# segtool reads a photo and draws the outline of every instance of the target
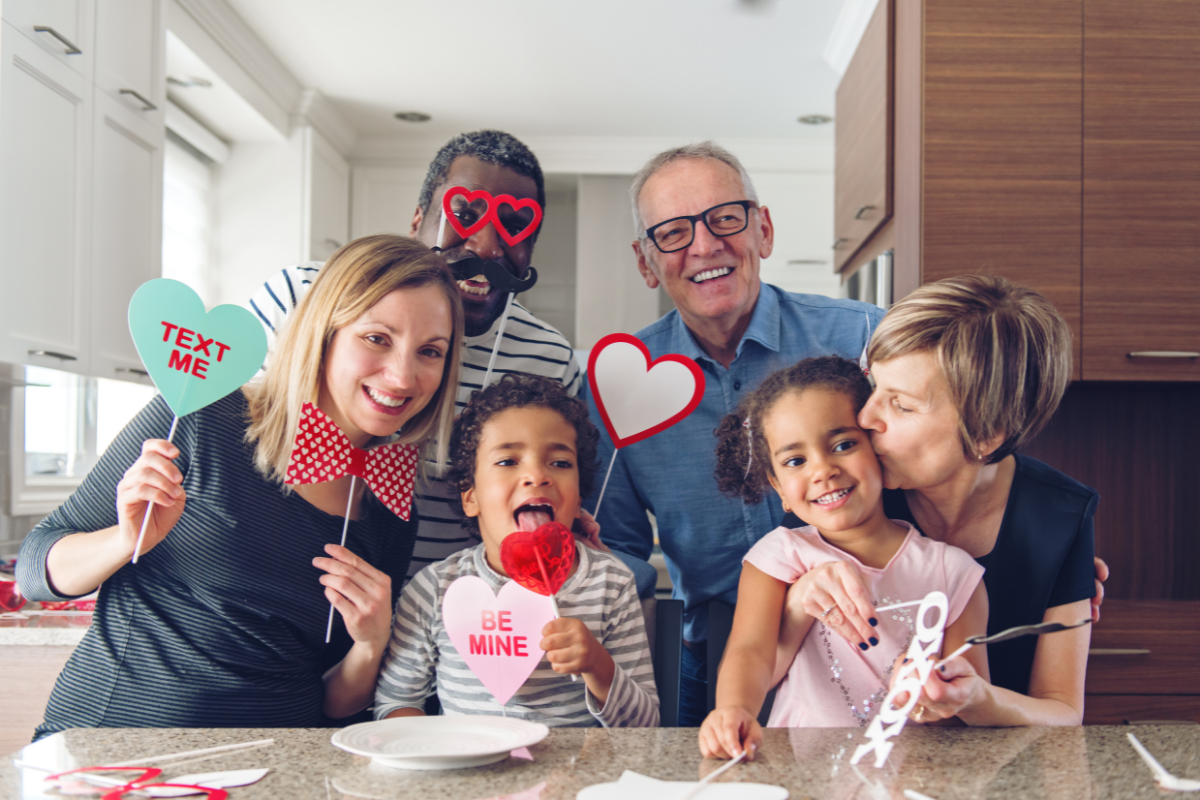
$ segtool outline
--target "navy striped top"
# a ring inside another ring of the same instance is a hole
[[[217,402],[181,419],[174,441],[187,498],[184,513],[167,537],[134,565],[123,566],[101,586],[93,624],[58,679],[35,739],[71,727],[309,727],[322,725],[323,673],[342,659],[353,643],[336,613],[332,644],[324,642],[329,607],[311,560],[340,539],[343,521],[261,477],[253,465],[253,449],[242,440],[248,424],[248,404],[240,390]],[[21,591],[34,600],[59,600],[46,577],[46,558],[54,543],[70,533],[97,530],[116,525],[116,485],[139,454],[145,438],[166,438],[173,416],[161,396],[154,399],[114,441],[77,491],[24,539],[17,565]],[[368,494],[361,518],[350,523],[346,547],[392,577],[394,601],[406,576],[418,520],[402,521]]]

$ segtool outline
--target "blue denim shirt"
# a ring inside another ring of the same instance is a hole
[[[693,358],[703,369],[706,383],[703,400],[691,415],[667,430],[620,450],[604,495],[599,517],[602,539],[634,571],[641,596],[652,596],[657,573],[647,562],[653,548],[653,532],[646,511],[653,512],[676,597],[685,601],[685,637],[692,642],[707,639],[706,602],[713,597],[735,604],[742,557],[763,536],[781,524],[783,513],[779,498],[773,491],[759,504],[749,505],[720,494],[714,477],[716,440],[713,434],[724,415],[733,412],[747,392],[757,387],[767,376],[804,358],[835,354],[857,361],[869,337],[868,315],[872,332],[884,314],[878,307],[856,301],[790,293],[763,283],[750,323],[728,370],[701,349],[676,310],[636,334],[647,345],[653,359],[674,352]],[[588,404],[592,420],[601,431],[599,453],[601,477],[608,468],[614,449],[588,390]],[[600,485],[584,505],[594,510]]]

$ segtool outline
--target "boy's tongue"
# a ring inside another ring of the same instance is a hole
[[[553,521],[551,514],[542,509],[526,509],[518,512],[518,524],[521,531],[531,532],[543,525]]]

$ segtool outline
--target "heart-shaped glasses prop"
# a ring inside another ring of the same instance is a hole
[[[345,547],[356,480],[362,478],[381,502],[396,515],[407,521],[411,516],[412,497],[418,466],[418,448],[409,444],[394,443],[363,450],[355,447],[336,423],[311,402],[302,406],[301,415],[289,465],[284,479],[287,484],[311,484],[329,482],[351,475],[351,481],[340,544]],[[330,642],[334,609],[331,602],[325,641]]]
[[[138,353],[151,379],[175,415],[166,440],[172,441],[180,418],[219,400],[241,387],[262,367],[267,351],[267,339],[262,327],[250,311],[235,305],[219,305],[207,311],[200,297],[184,283],[169,279],[155,279],[140,285],[131,299],[128,309],[128,325]],[[148,504],[131,562],[137,564],[153,504]]]
[[[661,432],[687,417],[701,402],[705,389],[705,379],[702,370],[694,360],[679,354],[668,354],[652,360],[649,350],[642,341],[629,334],[615,333],[603,337],[593,348],[589,358],[588,379],[599,413],[615,447],[593,514],[598,515],[605,490],[619,450]]]
[[[568,578],[574,565],[576,552],[574,536],[570,530],[560,523],[552,521],[538,527],[532,531],[515,531],[505,538],[501,545],[501,563],[509,577],[528,590],[549,598],[555,619],[560,616],[556,600],[556,595]],[[571,674],[572,681],[577,680],[577,675]]]
[[[517,199],[510,195],[493,196],[485,190],[470,191],[460,186],[448,188],[442,197],[442,210],[437,239],[438,249],[442,246],[444,232],[447,221],[464,241],[490,223],[502,239],[511,247],[531,236],[537,229],[543,217],[543,211],[538,202],[530,198]],[[507,293],[505,307],[501,315],[497,334],[482,386],[486,387],[489,383],[512,304],[517,293],[530,289],[537,280],[537,272],[529,266],[531,275],[522,280],[515,277],[499,263],[472,257],[453,264],[455,275],[461,280],[469,280],[482,274],[491,286]],[[475,220],[468,225],[463,224],[459,214]],[[473,268],[477,269],[468,276],[462,273]],[[522,214],[522,209],[528,209],[528,214]],[[505,206],[511,207],[511,211],[504,211]]]

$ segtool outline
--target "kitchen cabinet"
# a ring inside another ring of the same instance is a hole
[[[848,67],[836,94],[835,169],[836,175],[834,217],[835,226],[834,269],[841,269],[892,215],[892,46],[892,13],[894,0],[881,0],[866,28],[862,41]]]
[[[0,238],[5,284],[0,294],[0,361],[45,366],[86,374],[89,367],[87,338],[89,319],[87,252],[89,230],[92,92],[85,78],[6,22],[0,23]]]
[[[44,366],[108,378],[138,380],[143,370],[127,331],[125,309],[135,287],[161,273],[161,220],[165,22],[163,0],[107,0],[94,4],[85,0],[5,0],[0,31],[0,249],[7,281],[0,295],[0,362]],[[85,52],[73,56],[58,52],[33,28],[48,20],[60,34]]]
[[[1175,0],[1086,0],[1083,96],[1083,378],[1090,380],[1200,381],[1200,291],[1196,263],[1200,247],[1200,37],[1200,4]]]
[[[1163,602],[1110,600],[1101,605],[1101,618],[1092,631],[1085,693],[1085,724],[1119,724],[1167,720],[1200,722],[1200,644],[1191,633],[1200,629],[1200,602]]]

